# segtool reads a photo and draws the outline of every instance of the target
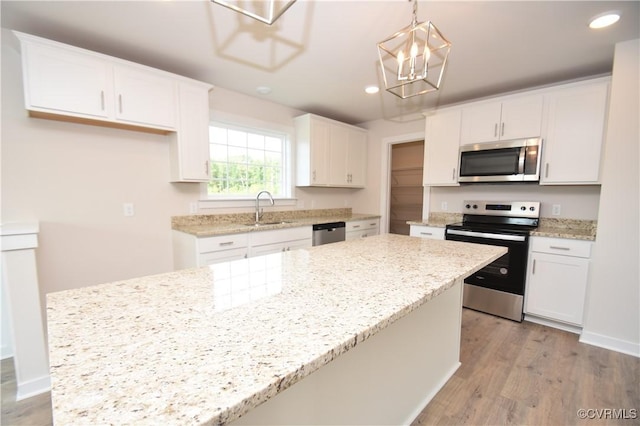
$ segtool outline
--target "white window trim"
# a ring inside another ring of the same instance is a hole
[[[213,124],[225,125],[247,129],[258,129],[267,132],[272,132],[286,135],[285,148],[285,160],[288,164],[288,168],[285,179],[285,183],[289,197],[274,197],[275,203],[275,207],[284,206],[288,207],[297,205],[297,200],[295,197],[295,186],[294,182],[295,176],[295,150],[294,137],[295,131],[294,127],[260,120],[250,117],[236,115],[220,111],[210,110],[210,123]],[[227,208],[238,208],[255,207],[255,197],[216,197],[208,195],[207,186],[207,182],[200,184],[200,199],[197,206],[201,210]]]

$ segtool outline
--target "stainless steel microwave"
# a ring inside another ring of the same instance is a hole
[[[461,146],[460,151],[459,172],[458,181],[462,183],[485,182],[534,182],[539,181],[542,143],[542,138],[530,138],[490,143],[473,144]]]

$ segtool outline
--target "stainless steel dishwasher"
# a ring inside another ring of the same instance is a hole
[[[312,245],[315,246],[337,242],[344,241],[345,239],[345,222],[333,222],[331,223],[317,224],[313,225]]]

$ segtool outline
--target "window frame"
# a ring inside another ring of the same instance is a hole
[[[251,133],[261,134],[267,136],[283,137],[283,185],[284,195],[274,196],[277,205],[284,206],[290,206],[295,205],[297,200],[294,196],[294,164],[293,137],[294,131],[293,127],[281,126],[255,120],[245,120],[212,118],[209,122],[209,126],[223,127],[229,129]],[[200,194],[199,207],[200,209],[228,207],[252,207],[255,203],[255,195],[247,195],[243,196],[237,195],[212,195],[208,193],[208,182],[203,182],[200,186]]]

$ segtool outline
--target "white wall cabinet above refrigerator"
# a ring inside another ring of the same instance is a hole
[[[366,180],[367,132],[363,129],[311,114],[307,114],[295,118],[297,160],[296,165],[297,173],[296,186],[302,186],[347,187],[364,188]]]
[[[540,136],[542,123],[543,109],[543,97],[540,93],[535,95],[525,96],[518,95],[500,100],[470,104],[462,108],[461,130],[460,145],[493,142],[500,140],[507,140],[534,137]]]
[[[609,86],[609,78],[590,82],[573,84],[558,88],[546,95],[546,101],[548,106],[546,130],[543,134],[544,143],[543,150],[543,158],[540,183],[544,185],[563,184],[599,184],[601,157],[603,143]]]

